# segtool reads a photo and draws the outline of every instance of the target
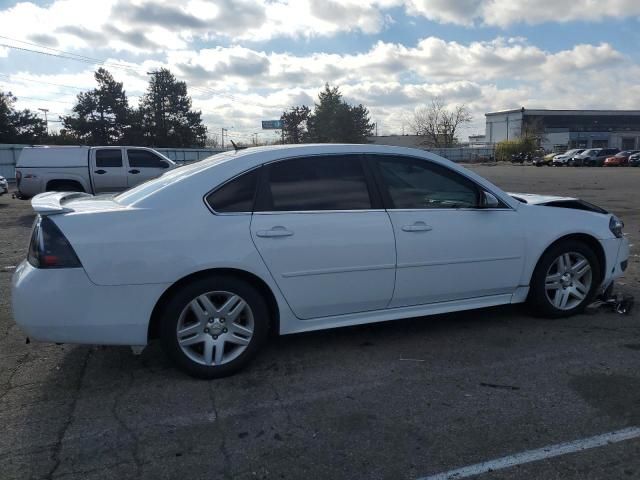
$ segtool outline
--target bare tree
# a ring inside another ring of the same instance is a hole
[[[429,105],[417,108],[414,113],[413,117],[410,121],[410,127],[416,135],[425,136],[429,146],[440,148],[452,147],[457,142],[456,135],[460,127],[472,121],[472,116],[467,106],[464,104],[457,105],[451,110],[447,109],[443,100],[439,97],[433,97]]]

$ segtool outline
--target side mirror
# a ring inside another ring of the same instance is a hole
[[[498,208],[500,204],[497,198],[492,194],[484,190],[483,195],[482,208]]]

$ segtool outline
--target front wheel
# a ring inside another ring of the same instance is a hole
[[[198,378],[211,379],[230,375],[240,370],[254,357],[267,336],[269,320],[269,314],[265,301],[258,291],[249,284],[233,277],[212,276],[192,282],[180,290],[169,300],[161,321],[161,337],[164,348],[173,361],[183,370],[190,375]]]
[[[533,275],[530,287],[529,303],[542,315],[553,318],[565,317],[581,312],[592,300],[595,295],[600,279],[600,267],[595,254],[589,246],[579,241],[565,241],[551,248],[540,259]]]

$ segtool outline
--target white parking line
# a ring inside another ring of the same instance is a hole
[[[511,455],[492,460],[429,476],[420,478],[417,480],[456,480],[532,462],[608,445],[629,440],[640,437],[640,427],[631,427],[587,438],[548,446]]]

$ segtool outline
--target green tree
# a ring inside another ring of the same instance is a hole
[[[18,110],[14,107],[17,99],[11,92],[0,92],[0,143],[36,143],[47,137],[47,133],[46,122],[35,113],[28,109]]]
[[[324,90],[319,93],[318,101],[314,106],[313,112],[309,113],[306,122],[306,133],[302,136],[306,141],[320,143],[367,143],[367,137],[373,135],[374,125],[370,120],[368,109],[362,105],[351,105],[344,101],[338,87],[332,87],[326,83]]]
[[[307,122],[311,111],[308,106],[302,105],[304,106],[295,106],[282,114],[281,119],[283,126],[283,131],[285,142],[294,144],[303,143],[306,137],[306,133]]]
[[[72,114],[62,118],[63,125],[70,135],[78,138],[81,142],[92,145],[106,145],[122,143],[126,136],[130,123],[130,110],[122,82],[117,82],[107,70],[100,68],[93,74],[99,86],[95,89],[78,94],[76,104],[72,110]]]
[[[178,81],[168,69],[162,68],[152,74],[147,92],[141,99],[140,108],[140,118],[144,136],[150,145],[164,147],[184,147],[205,146],[207,129],[202,122],[200,111],[191,110],[192,105],[191,98],[188,96],[186,82]]]

